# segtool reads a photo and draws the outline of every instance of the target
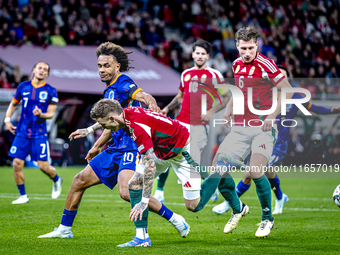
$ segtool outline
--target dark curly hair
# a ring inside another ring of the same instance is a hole
[[[100,55],[108,55],[113,56],[113,57],[117,62],[121,64],[119,71],[122,72],[128,71],[129,69],[134,68],[130,66],[130,61],[132,61],[128,58],[128,54],[130,54],[133,52],[128,52],[123,49],[122,47],[111,42],[106,42],[101,44],[100,44],[96,51],[97,59],[98,59]]]

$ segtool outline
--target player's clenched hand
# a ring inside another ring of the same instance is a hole
[[[227,120],[227,123],[225,124],[227,127],[231,127],[231,123],[230,125],[231,120],[235,119],[234,118],[233,113],[233,108],[231,108],[227,107],[223,115],[223,119]]]
[[[90,149],[87,154],[85,158],[86,159],[88,163],[97,155],[101,152],[101,149],[100,148],[96,148],[94,147]]]
[[[336,107],[333,107],[331,111],[333,113],[340,113],[340,106]]]
[[[33,111],[33,114],[36,116],[40,116],[41,112],[42,113],[41,109],[36,106],[35,107]]]
[[[10,122],[5,122],[5,129],[9,131],[13,134],[15,135],[15,131],[17,127],[16,127],[9,121]]]
[[[148,205],[148,204],[143,202],[139,202],[139,203],[135,205],[133,209],[132,208],[130,214],[129,219],[130,217],[131,221],[136,221],[138,220],[138,216],[140,216],[139,219],[142,220],[142,216],[144,211],[147,209]]]
[[[264,131],[270,131],[275,123],[275,117],[270,115],[268,115],[263,124],[262,129]]]
[[[70,141],[72,141],[74,139],[82,138],[86,137],[89,133],[90,132],[86,129],[77,129],[77,130],[71,133],[69,137]]]
[[[148,108],[153,111],[159,113],[160,113],[160,108],[155,104],[150,104]]]
[[[201,120],[204,121],[205,121],[209,122],[212,118],[214,113],[213,112],[209,110],[205,115],[201,115]]]
[[[169,108],[167,107],[165,107],[159,112],[165,116],[167,116],[168,112],[169,112]]]

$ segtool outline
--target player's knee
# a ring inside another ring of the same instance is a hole
[[[22,171],[23,164],[22,164],[21,160],[17,159],[14,159],[13,161],[13,165],[14,171],[18,172]]]
[[[82,172],[78,173],[74,178],[72,183],[72,187],[75,189],[81,189],[85,188],[85,179],[82,173]]]
[[[120,189],[119,192],[120,197],[124,200],[129,202],[130,200],[130,198],[128,189]]]

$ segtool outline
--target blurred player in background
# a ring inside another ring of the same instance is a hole
[[[31,161],[37,161],[40,170],[42,171],[53,180],[52,193],[52,199],[58,198],[61,192],[62,178],[58,176],[54,167],[50,166],[48,161],[49,155],[49,146],[46,125],[46,119],[50,119],[54,116],[58,101],[57,90],[45,82],[45,78],[49,75],[50,69],[48,64],[42,61],[35,64],[33,71],[33,79],[30,81],[26,81],[19,84],[15,94],[6,112],[5,125],[5,129],[16,135],[10,149],[9,156],[13,158],[14,175],[16,183],[20,193],[20,197],[12,202],[12,204],[19,204],[28,203],[29,199],[26,193],[24,181],[25,182],[23,170],[25,159],[30,153]],[[10,119],[20,101],[22,101],[22,107],[20,119],[17,127],[13,126]]]
[[[214,165],[223,165],[225,160],[223,156],[229,157],[235,160],[243,160],[252,152],[249,165],[250,174],[256,185],[256,190],[262,209],[262,220],[258,229],[255,234],[256,237],[264,237],[269,235],[270,231],[274,224],[274,220],[271,211],[271,192],[270,183],[264,173],[262,167],[266,165],[272,154],[274,145],[277,135],[276,125],[272,122],[281,111],[281,95],[279,96],[277,106],[273,113],[269,115],[257,115],[252,113],[248,107],[248,100],[244,100],[244,115],[233,115],[233,102],[237,103],[240,98],[236,98],[234,94],[226,109],[224,116],[230,126],[230,120],[233,122],[231,131],[221,144],[214,159]],[[233,67],[235,83],[238,88],[242,90],[244,97],[248,99],[248,88],[252,88],[252,101],[257,110],[269,110],[273,104],[272,99],[272,86],[275,86],[279,91],[283,88],[287,88],[291,87],[287,79],[280,71],[274,62],[257,52],[257,40],[260,36],[255,28],[248,27],[239,29],[236,35],[237,47],[240,57],[233,62]],[[240,208],[240,202],[238,196],[225,198],[233,209],[232,217],[225,227],[224,232],[229,233],[235,229],[239,221],[246,213],[245,208]],[[224,187],[219,187],[220,193],[224,189],[235,189],[235,184],[232,178],[228,178]],[[287,98],[291,98],[293,93],[287,93]]]
[[[278,115],[277,118],[279,121],[277,123],[278,134],[278,138],[274,147],[272,155],[268,163],[268,170],[266,174],[276,197],[275,206],[273,214],[281,214],[283,210],[283,207],[288,200],[288,196],[282,192],[280,185],[280,181],[273,167],[282,165],[285,154],[286,155],[290,138],[290,125],[293,123],[285,123],[286,127],[282,126],[281,120],[287,119],[294,119],[299,109],[295,104],[291,104],[287,106],[287,112],[286,116]],[[315,113],[320,114],[335,114],[340,113],[340,106],[331,108],[324,107],[315,105],[309,102],[302,104],[309,110]],[[251,177],[249,173],[245,172],[242,180],[237,184],[236,191],[239,197],[245,193],[250,187],[251,183]],[[213,208],[214,213],[221,214],[231,209],[227,201],[225,201],[218,205]],[[282,74],[289,78],[290,74],[286,68],[282,66],[278,65],[278,67]],[[298,99],[303,97],[297,93],[294,93],[292,98]]]
[[[196,161],[199,165],[201,154],[207,144],[209,129],[209,122],[214,114],[215,113],[225,108],[230,99],[230,93],[225,89],[216,89],[223,96],[222,104],[218,104],[213,107],[213,99],[209,96],[207,96],[207,112],[203,115],[201,114],[202,102],[202,95],[208,95],[204,90],[198,89],[198,87],[203,87],[202,84],[214,85],[215,84],[224,84],[224,79],[222,75],[218,70],[208,67],[206,63],[209,58],[209,54],[211,50],[211,44],[204,40],[200,39],[193,44],[192,56],[195,66],[182,72],[180,84],[180,91],[176,96],[167,106],[162,109],[162,114],[167,115],[169,111],[170,111],[181,105],[181,109],[180,112],[176,118],[182,124],[187,127],[191,135],[191,142],[192,146],[198,146],[199,150],[199,155],[193,155]],[[160,201],[164,201],[164,194],[163,190],[169,171],[159,176],[155,197]],[[205,171],[201,171],[201,175],[204,180],[210,174]],[[217,190],[212,197],[213,202],[217,200],[218,195]]]
[[[83,195],[86,189],[92,186],[103,183],[112,190],[118,183],[119,194],[125,201],[130,201],[128,186],[128,182],[134,174],[140,160],[140,156],[135,143],[122,129],[114,133],[109,130],[105,130],[88,153],[86,157],[88,164],[83,171],[77,174],[73,180],[70,190],[67,197],[61,223],[55,231],[38,237],[41,238],[73,238],[73,234],[71,231],[72,226]],[[98,71],[102,82],[106,83],[106,89],[104,90],[103,97],[112,100],[116,99],[123,107],[140,106],[140,101],[144,103],[152,110],[159,112],[159,108],[154,98],[137,86],[131,78],[121,73],[127,71],[131,68],[128,53],[120,46],[109,42],[100,44],[96,52],[98,63]],[[171,211],[157,200],[152,197],[149,204],[150,208],[155,212],[169,221],[176,229],[183,238],[189,233],[189,226],[183,217]],[[85,137],[101,127],[100,123],[96,123],[86,129],[78,129],[69,136],[70,140]],[[102,147],[111,139],[113,139],[107,150],[101,151]],[[143,234],[137,230],[136,236],[139,237]]]
[[[114,131],[122,129],[134,139],[142,156],[142,163],[143,167],[138,168],[129,183],[129,189],[132,209],[130,215],[131,220],[135,221],[135,225],[138,230],[143,233],[142,237],[135,237],[133,240],[118,246],[119,247],[151,246],[151,242],[148,234],[148,213],[149,209],[148,205],[153,185],[154,178],[165,171],[171,166],[182,184],[183,194],[186,207],[189,211],[197,212],[204,208],[204,207],[217,188],[223,176],[223,171],[217,171],[208,176],[201,184],[201,179],[198,171],[199,165],[193,161],[191,156],[195,150],[198,151],[196,146],[191,147],[191,138],[188,129],[177,121],[151,111],[138,107],[126,108],[123,110],[119,102],[106,99],[102,99],[93,106],[90,114],[92,118],[102,125],[102,127]],[[236,191],[232,190],[236,195]]]

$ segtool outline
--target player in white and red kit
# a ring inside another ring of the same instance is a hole
[[[227,89],[215,89],[213,85],[220,84],[224,84],[224,79],[222,75],[218,70],[211,68],[206,65],[206,62],[209,58],[209,54],[211,50],[211,44],[204,40],[200,39],[194,42],[192,56],[195,66],[182,72],[181,77],[179,91],[177,95],[167,106],[163,108],[161,112],[165,115],[170,111],[181,105],[180,114],[175,118],[187,127],[190,132],[192,146],[195,143],[199,150],[198,154],[193,156],[196,162],[200,163],[200,155],[207,144],[209,129],[209,123],[214,113],[224,109],[230,99],[230,94]],[[160,176],[155,196],[160,201],[164,201],[163,189],[167,175],[165,174]],[[206,95],[207,109],[206,114],[202,114],[202,95]],[[223,99],[216,100],[217,104],[213,106],[214,100],[211,96],[217,96],[217,90],[219,94],[218,97],[222,96]],[[207,177],[209,173],[201,171],[201,175],[203,179]],[[217,200],[217,191],[212,198],[213,202]]]
[[[129,182],[129,189],[131,205],[132,209],[130,214],[130,218],[135,221],[136,228],[143,228],[144,240],[136,239],[118,246],[123,247],[130,247],[137,243],[141,246],[151,246],[151,242],[148,235],[147,227],[138,227],[142,225],[147,226],[148,212],[148,202],[151,194],[154,178],[165,171],[171,166],[174,170],[178,178],[182,185],[183,195],[187,209],[194,212],[200,211],[209,200],[221,181],[223,173],[213,172],[201,185],[201,179],[199,174],[195,169],[198,165],[194,163],[190,155],[190,134],[186,127],[176,121],[162,115],[140,107],[122,108],[118,101],[114,100],[102,99],[94,105],[90,114],[103,128],[115,131],[121,128],[129,135],[133,138],[141,155],[142,162]],[[245,204],[239,205],[248,208]]]
[[[287,79],[280,71],[272,60],[257,52],[257,40],[260,36],[255,28],[241,28],[236,34],[237,47],[241,57],[235,60],[233,64],[234,77],[236,86],[242,90],[244,98],[244,115],[233,115],[233,102],[237,103],[242,98],[233,97],[227,107],[224,117],[232,127],[231,131],[224,140],[217,151],[214,161],[218,165],[223,163],[222,157],[227,157],[238,160],[244,160],[252,151],[249,167],[250,173],[256,185],[256,189],[262,208],[262,220],[258,229],[255,235],[257,237],[264,237],[269,234],[274,222],[271,212],[271,187],[269,182],[263,171],[272,153],[277,135],[277,131],[275,123],[276,116],[281,112],[281,98],[279,97],[277,104],[277,108],[269,115],[257,115],[253,113],[254,109],[249,109],[248,104],[249,88],[253,89],[251,103],[256,110],[266,110],[270,109],[273,103],[273,89],[274,85],[279,91],[284,87],[291,87]],[[235,228],[243,215],[239,214],[233,215],[225,227],[225,233],[229,233]],[[234,196],[227,199],[229,204],[229,199],[233,204],[237,204],[238,199]],[[230,179],[226,188],[235,188],[235,183]],[[291,97],[293,93],[288,93],[287,98]]]

